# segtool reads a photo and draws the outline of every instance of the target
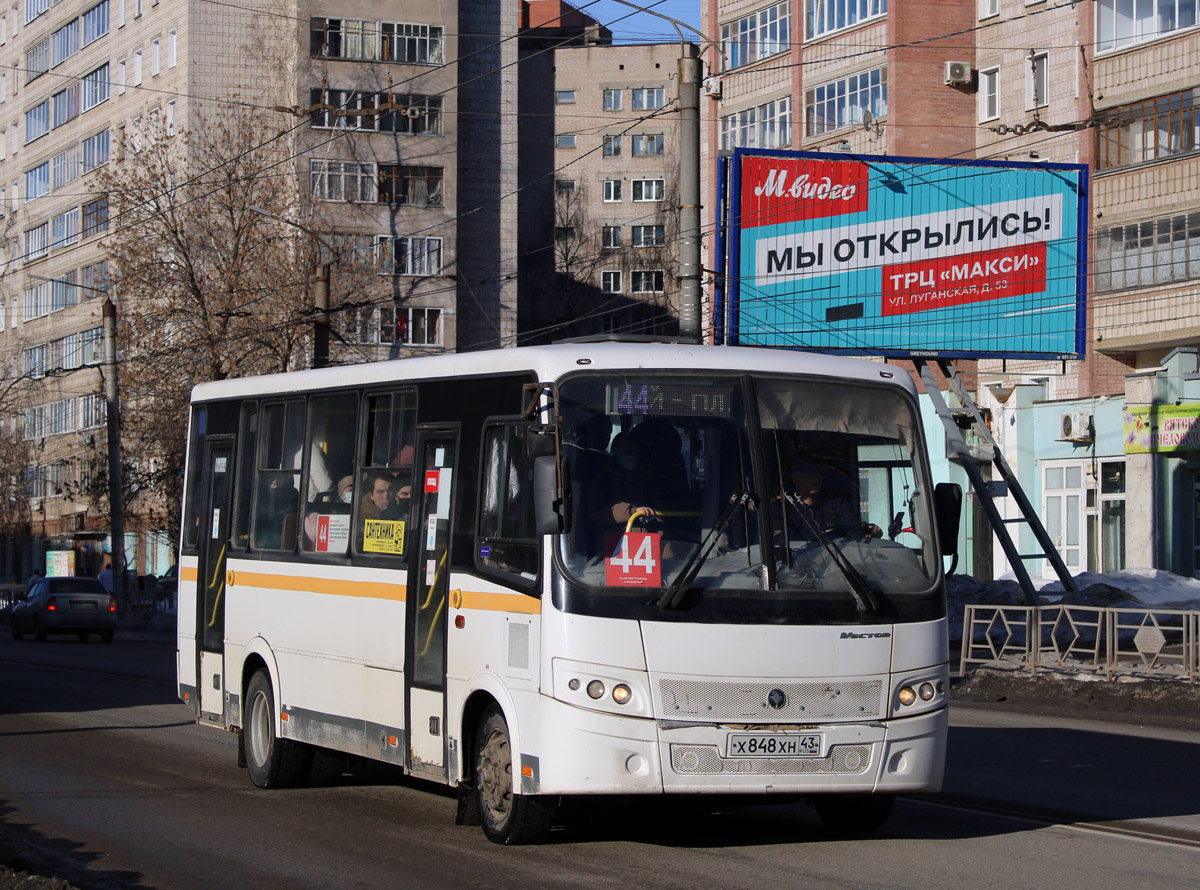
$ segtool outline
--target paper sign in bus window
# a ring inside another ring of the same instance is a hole
[[[351,516],[340,515],[321,515],[316,518],[315,537],[315,552],[329,552],[344,553],[348,544],[350,528]]]
[[[404,550],[405,521],[366,519],[364,528],[363,551],[369,552],[401,555]]]
[[[660,534],[652,533],[632,532],[628,534],[607,536],[606,545],[609,555],[605,561],[606,586],[632,586],[661,587]]]

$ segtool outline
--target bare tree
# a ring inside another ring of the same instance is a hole
[[[177,134],[164,133],[153,119],[143,131],[127,133],[122,155],[105,170],[103,186],[111,201],[111,231],[105,242],[111,260],[118,306],[123,435],[129,469],[136,463],[136,483],[129,495],[143,500],[142,509],[165,508],[173,534],[177,532],[190,390],[199,382],[288,370],[304,364],[313,318],[318,241],[280,220],[296,219],[299,193],[289,141],[265,139],[257,113],[235,106],[223,109],[219,119],[199,119],[193,129]]]

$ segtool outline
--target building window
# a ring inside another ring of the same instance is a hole
[[[662,108],[665,103],[665,90],[661,88],[634,88],[632,94],[633,110],[652,110]]]
[[[1098,35],[1097,52],[1102,52],[1164,37],[1176,31],[1194,27],[1198,23],[1197,0],[1115,0],[1097,0],[1097,27]]]
[[[790,21],[789,2],[782,2],[750,14],[738,20],[721,26],[721,46],[726,70],[743,66],[788,50],[790,43],[789,33]],[[819,0],[809,0],[811,5]]]
[[[23,371],[25,375],[33,379],[39,379],[45,376],[48,366],[49,349],[47,343],[23,350]]]
[[[665,246],[665,227],[661,225],[633,225],[631,242],[633,247],[637,248]]]
[[[50,162],[48,161],[25,172],[25,203],[29,204],[48,193],[50,186]]]
[[[1027,110],[1048,106],[1048,53],[1044,52],[1030,54],[1026,61],[1026,106]]]
[[[442,238],[377,236],[376,243],[377,258],[382,274],[398,276],[440,276],[442,272]]]
[[[807,36],[810,40],[886,15],[887,11],[887,0],[809,0],[807,7]]]
[[[604,180],[603,185],[603,201],[607,203],[616,203],[622,200],[622,180]]]
[[[805,90],[805,105],[806,135],[812,137],[843,128],[861,124],[863,113],[869,110],[876,120],[887,113],[887,81],[886,68],[877,68]]]
[[[177,29],[170,29],[167,35],[167,69],[175,68],[177,64]]]
[[[51,249],[58,249],[78,242],[80,237],[80,208],[73,208],[51,219]]]
[[[556,149],[574,149],[576,146],[576,134],[558,134],[556,137]]]
[[[82,110],[85,112],[108,99],[109,95],[109,67],[107,63],[94,71],[84,76],[82,83],[83,90],[82,103]]]
[[[1000,112],[1000,68],[992,68],[979,71],[979,118],[980,122],[998,119]]]
[[[80,176],[79,147],[75,146],[53,158],[52,169],[53,188],[58,189],[76,180]]]
[[[320,56],[339,59],[419,64],[442,64],[444,60],[444,29],[439,26],[420,24],[314,17],[311,21],[310,54],[315,57]]]
[[[442,342],[441,309],[430,307],[376,307],[361,309],[356,328],[357,343],[367,345],[441,346]]]
[[[416,94],[380,94],[373,92],[314,89],[310,90],[310,103],[314,108],[310,117],[310,126],[314,128],[331,128],[399,133],[409,135],[442,135],[442,98]]]
[[[42,282],[27,288],[24,292],[24,321],[30,321],[48,315],[50,311],[50,297],[49,282]]]
[[[81,342],[81,364],[86,365],[93,365],[100,364],[103,359],[103,327],[96,327],[82,332],[80,336]]]
[[[602,227],[602,249],[607,250],[615,250],[621,248],[621,227],[606,225]]]
[[[160,54],[161,38],[155,38],[151,41],[150,54],[150,73],[151,77],[155,77],[159,75],[160,71]]]
[[[83,301],[102,296],[107,295],[109,280],[107,259],[98,263],[82,267],[80,271],[80,286]]]
[[[620,89],[605,89],[603,92],[603,108],[607,111],[619,111],[622,107],[622,95],[623,91]]]
[[[758,148],[776,148],[791,144],[791,97],[784,97],[761,105],[735,112],[720,119],[720,145],[723,150],[741,147]]]
[[[443,206],[443,182],[444,170],[440,167],[413,166],[381,164],[379,168],[378,199],[379,203],[412,206]]]
[[[83,217],[83,234],[85,238],[107,230],[108,226],[108,199],[105,197],[84,205],[82,209]]]
[[[25,13],[24,22],[27,24],[48,11],[51,5],[51,0],[25,0]]]
[[[1200,146],[1200,126],[1196,107],[1197,89],[1191,89],[1127,105],[1110,108],[1100,113],[1105,122],[1097,129],[1097,165],[1100,170],[1153,161],[1194,151]]]
[[[56,67],[79,51],[80,47],[80,20],[74,19],[51,35],[51,67]]]
[[[49,223],[47,222],[24,232],[24,260],[30,260],[45,256],[49,249]]]
[[[632,152],[635,157],[652,156],[661,156],[664,151],[664,134],[634,134],[632,138]]]
[[[655,293],[661,293],[664,289],[664,270],[633,270],[631,274],[631,291],[636,294]]]
[[[53,95],[52,100],[53,119],[52,123],[53,127],[59,127],[79,116],[80,110],[80,84],[76,83]]]
[[[573,180],[564,180],[560,179],[555,181],[555,189],[557,194],[564,195],[570,195],[575,193],[576,189],[576,182]]]
[[[632,181],[632,202],[657,202],[665,199],[665,179],[645,179]]]
[[[575,226],[556,226],[554,230],[554,236],[556,241],[561,242],[572,241],[575,237]]]
[[[84,395],[82,399],[81,412],[81,428],[88,429],[102,426],[106,423],[107,415],[107,403],[105,397],[94,395]]]
[[[126,76],[127,62],[124,58],[117,62],[115,82],[116,90],[118,95],[124,94],[126,90]]]
[[[84,140],[82,146],[82,173],[86,174],[108,163],[109,157],[109,130],[106,129]]]
[[[141,84],[143,79],[142,64],[142,58],[143,52],[140,48],[134,51],[133,58],[132,85],[137,87]]]
[[[26,83],[32,82],[47,72],[50,67],[50,42],[47,38],[26,51]]]
[[[109,27],[109,7],[108,0],[103,1],[85,12],[81,15],[82,31],[82,46],[86,46],[108,33]]]
[[[618,270],[606,270],[601,272],[601,289],[602,293],[611,294],[618,294],[622,293],[621,272]]]
[[[1093,291],[1097,292],[1114,291],[1178,282],[1200,278],[1200,212],[1189,212],[1102,229],[1095,231]]]
[[[999,14],[999,0],[979,0],[978,18],[983,19],[993,17]]]
[[[576,101],[576,90],[559,90],[555,92],[555,104],[574,104]]]
[[[377,191],[375,167],[371,164],[361,164],[356,162],[310,159],[310,187],[315,200],[375,203]]]
[[[603,156],[607,158],[618,157],[621,152],[621,135],[615,136],[605,136],[603,139]]]

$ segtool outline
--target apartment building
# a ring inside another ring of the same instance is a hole
[[[332,266],[332,362],[345,363],[511,343],[516,333],[516,159],[506,147],[516,142],[516,40],[520,3],[360,3],[319,0],[292,5],[257,0],[235,5],[169,0],[24,0],[0,10],[0,202],[4,249],[0,293],[0,411],[20,508],[4,523],[6,543],[0,549],[0,578],[19,581],[44,565],[46,550],[71,551],[78,571],[98,571],[106,551],[107,503],[94,484],[106,447],[100,336],[102,303],[112,296],[120,313],[143,313],[147,307],[124,299],[103,245],[114,229],[100,175],[148,145],[229,117],[236,106],[265,140],[277,140],[295,165],[284,185],[301,241],[316,231],[339,255]],[[180,507],[165,503],[126,519],[126,561],[137,573],[160,573],[175,560],[162,517]],[[347,256],[371,271],[338,281]],[[206,159],[189,156],[186,169],[198,169]],[[122,363],[121,374],[137,374],[137,367]],[[281,244],[280,256],[300,255]]]
[[[872,0],[788,0],[772,3],[741,0],[705,0],[701,28],[719,44],[708,49],[705,207],[715,207],[714,161],[720,152],[741,146],[849,152],[855,155],[1072,162],[1090,167],[1086,353],[1082,361],[979,361],[976,398],[992,419],[991,428],[1071,570],[1107,571],[1140,564],[1200,576],[1200,444],[1193,444],[1200,415],[1197,381],[1200,209],[1195,91],[1200,81],[1200,35],[1196,0],[1100,0],[1092,4],[1057,4],[1042,0],[965,0],[931,3]],[[994,572],[1007,568],[997,547]]]

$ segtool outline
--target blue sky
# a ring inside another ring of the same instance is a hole
[[[651,14],[638,12],[614,0],[570,0],[572,5],[609,27],[614,32],[614,42],[621,43],[669,42],[678,40],[678,34],[670,23]],[[698,28],[700,17],[700,0],[641,0],[631,1]],[[685,39],[696,40],[696,34],[684,29]]]

